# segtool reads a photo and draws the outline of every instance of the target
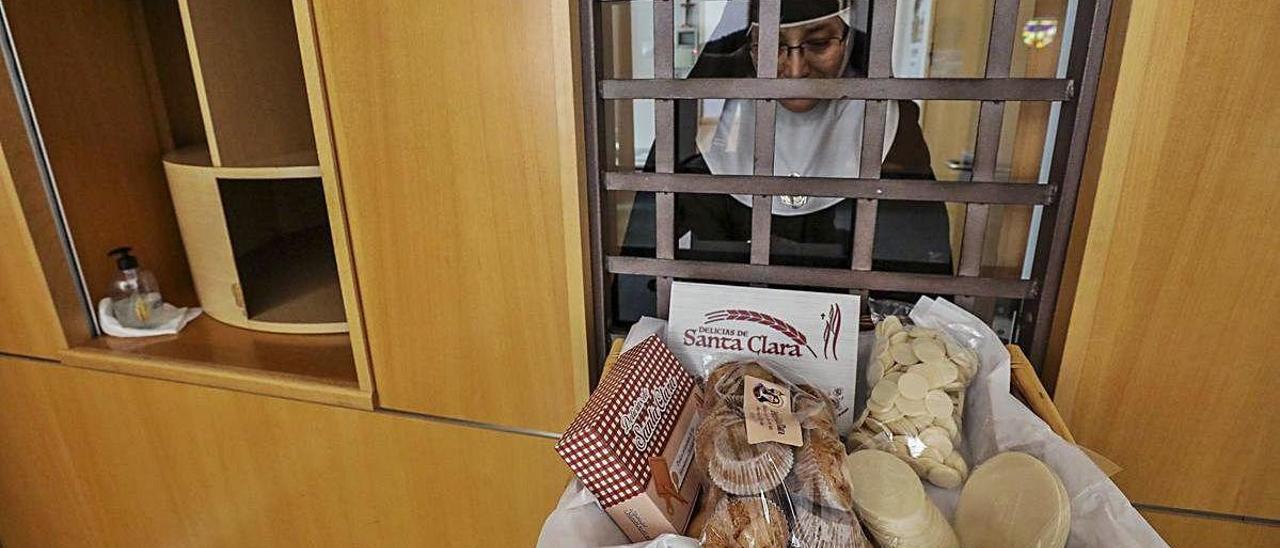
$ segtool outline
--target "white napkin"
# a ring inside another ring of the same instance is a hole
[[[144,337],[176,334],[188,324],[202,313],[202,309],[198,307],[185,308],[179,308],[164,302],[155,313],[159,321],[156,326],[149,328],[133,328],[122,325],[112,312],[111,298],[102,298],[98,304],[98,313],[100,326],[104,334],[119,337]]]

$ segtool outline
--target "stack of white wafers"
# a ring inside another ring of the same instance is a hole
[[[1006,452],[993,457],[974,469],[960,496],[955,517],[955,528],[965,547],[1010,547],[1063,548],[1069,537],[1071,519],[1070,502],[1066,489],[1055,473],[1041,461],[1027,454],[1018,452]]]
[[[845,474],[852,488],[855,507],[863,522],[881,546],[900,548],[956,548],[960,546],[957,536],[937,507],[928,499],[918,475],[899,458],[882,451],[869,449],[854,452],[845,459]]]
[[[885,450],[903,459],[922,477],[943,488],[956,488],[963,483],[968,473],[967,463],[956,449],[960,444],[965,390],[977,370],[978,358],[974,351],[957,343],[938,331],[919,327],[907,328],[895,316],[889,316],[876,326],[877,340],[873,359],[868,367],[868,381],[872,388],[867,403],[867,408],[850,437],[852,447],[867,447]]]

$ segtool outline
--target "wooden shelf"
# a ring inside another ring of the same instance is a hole
[[[187,147],[167,153],[164,157],[164,163],[200,169],[204,172],[224,177],[248,179],[257,178],[284,178],[321,177],[318,165],[318,155],[314,149],[303,150],[262,157],[261,165],[248,167],[242,166],[216,166],[213,162],[208,146],[203,143]]]
[[[319,335],[296,335],[268,333],[237,328],[203,316],[193,321],[180,334],[142,338],[99,337],[83,345],[63,352],[63,362],[74,366],[244,391],[365,409],[372,408],[372,394],[359,388],[357,371],[349,336],[345,334]]]
[[[275,239],[236,261],[241,275],[244,295],[250,321],[298,324],[332,323],[345,324],[345,310],[336,270],[332,243],[328,226],[287,235]]]
[[[201,304],[212,318],[240,327],[282,333],[337,333],[349,330],[328,205],[315,153],[300,153],[280,160],[281,167],[213,167],[207,147],[193,146],[167,154],[164,162],[188,260]]]
[[[300,151],[315,151],[315,142],[292,3],[288,0],[222,0],[217,2],[181,0],[180,4],[199,98],[213,163],[219,166],[271,166],[278,158]]]

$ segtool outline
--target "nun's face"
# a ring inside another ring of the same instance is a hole
[[[782,78],[838,78],[842,71],[847,27],[839,17],[833,17],[804,25],[780,30],[778,56],[778,76]],[[818,99],[781,99],[780,104],[792,112],[806,112],[818,104]],[[753,59],[758,58],[758,27],[752,29],[752,48]]]

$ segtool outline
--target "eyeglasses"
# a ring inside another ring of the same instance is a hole
[[[824,60],[841,51],[840,45],[844,42],[845,37],[835,37],[831,38],[810,39],[795,45],[780,43],[777,52],[779,64],[790,57],[793,50],[798,50],[806,62],[811,62]],[[753,36],[751,41],[752,55],[758,57],[759,47],[758,37]]]

